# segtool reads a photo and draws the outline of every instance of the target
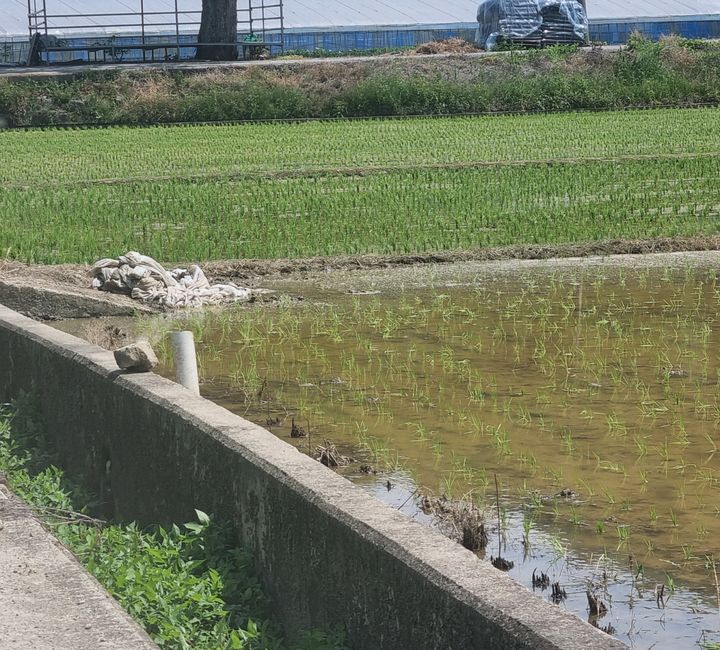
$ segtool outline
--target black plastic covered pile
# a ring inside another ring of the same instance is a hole
[[[501,43],[518,43],[538,47],[557,44],[584,44],[588,39],[588,24],[585,9],[578,0],[484,0],[479,6],[477,15],[478,25],[476,41],[479,46],[489,50]]]

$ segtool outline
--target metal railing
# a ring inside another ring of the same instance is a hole
[[[28,0],[28,29],[31,40],[34,35],[41,35],[40,53],[86,51],[89,59],[90,52],[107,54],[106,49],[115,60],[117,52],[140,51],[144,62],[149,51],[154,58],[154,50],[165,49],[175,49],[177,59],[181,59],[183,50],[196,48],[199,44],[197,38],[202,11],[180,9],[176,0],[172,9],[164,11],[153,9],[151,0],[134,0],[137,7],[135,11],[87,13],[49,13],[48,7],[58,0]],[[237,8],[238,43],[202,43],[202,45],[232,45],[243,49],[243,56],[262,47],[283,49],[284,29],[283,0],[240,0],[244,5]],[[86,38],[95,39],[90,43],[77,43]],[[125,0],[124,7],[130,3]]]

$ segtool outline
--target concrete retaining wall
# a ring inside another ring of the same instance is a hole
[[[103,292],[88,288],[66,287],[40,287],[28,280],[23,281],[12,278],[7,280],[0,279],[0,303],[23,314],[42,320],[56,320],[60,319],[113,316],[133,316],[137,314],[150,314],[158,312],[133,300],[128,296]]]
[[[116,368],[112,354],[0,306],[0,401],[6,401],[23,391],[36,393],[49,430],[58,445],[66,470],[83,478],[88,487],[106,497],[108,513],[145,522],[191,521],[194,507],[236,523],[239,542],[253,554],[278,619],[288,631],[342,624],[353,648],[384,649],[539,648],[619,648],[624,646],[559,608],[540,599],[457,544],[388,507],[265,430],[155,374],[125,375]]]

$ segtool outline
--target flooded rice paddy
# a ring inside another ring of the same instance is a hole
[[[438,522],[423,506],[429,496],[472,501],[485,511],[489,542],[481,557],[498,556],[495,476],[499,484],[501,555],[515,564],[508,574],[533,589],[533,574],[543,572],[566,592],[555,602],[637,648],[720,647],[720,596],[715,562],[720,560],[720,385],[719,328],[720,284],[714,262],[688,262],[689,257],[665,256],[669,262],[629,267],[597,261],[548,264],[442,267],[418,279],[410,270],[389,271],[365,277],[351,274],[285,280],[278,287],[325,300],[285,301],[264,310],[234,309],[141,323],[162,354],[162,374],[174,375],[164,335],[170,329],[193,329],[198,343],[203,394],[241,415],[270,428],[277,436],[314,455],[329,440],[356,462],[338,470],[387,503],[432,526]],[[600,617],[588,615],[588,588],[606,604],[608,612]],[[550,585],[535,586],[540,597],[552,599]],[[309,436],[291,438],[293,423]]]

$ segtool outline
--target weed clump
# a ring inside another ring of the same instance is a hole
[[[433,515],[441,531],[449,537],[456,540],[469,550],[474,551],[484,550],[488,542],[488,535],[486,530],[484,512],[473,503],[465,500],[454,501],[444,496],[440,497],[432,497],[424,494],[420,499],[420,506],[425,513]]]
[[[326,439],[323,445],[316,446],[316,457],[319,462],[327,467],[332,468],[345,467],[349,465],[353,462],[352,458],[341,455],[334,444],[330,441]]]
[[[366,62],[358,61],[299,66],[287,65],[219,72],[181,73],[171,71],[113,72],[79,75],[69,79],[0,83],[0,113],[13,126],[94,123],[135,124],[153,122],[319,118],[330,117],[460,113],[494,111],[538,111],[613,108],[643,105],[673,105],[702,102],[717,103],[720,98],[720,47],[714,43],[669,37],[653,42],[636,35],[620,53],[607,53],[600,48],[552,47],[540,51],[500,53],[483,59],[456,57],[429,61],[409,56],[393,56]],[[422,45],[418,53],[463,53],[475,51],[474,46],[458,39]]]

